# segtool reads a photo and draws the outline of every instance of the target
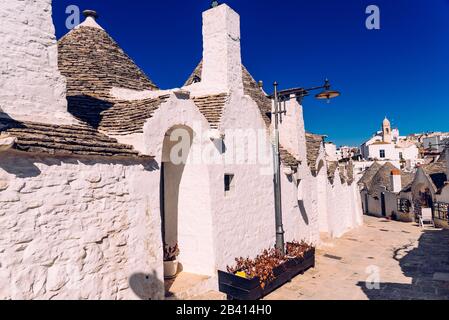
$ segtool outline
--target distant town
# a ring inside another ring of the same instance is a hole
[[[436,132],[416,133],[401,137],[399,128],[393,128],[386,117],[381,123],[380,130],[375,132],[372,137],[357,147],[352,146],[342,146],[338,148],[332,142],[325,142],[325,148],[328,161],[338,161],[341,167],[352,167],[354,171],[354,177],[358,184],[361,194],[363,210],[366,214],[390,218],[407,222],[418,221],[422,214],[423,210],[430,210],[434,223],[439,227],[448,228],[449,190],[447,190],[449,173],[448,166],[449,132]]]
[[[389,162],[399,169],[410,172],[421,166],[435,162],[440,157],[446,146],[449,146],[449,132],[436,132],[416,133],[401,137],[399,128],[393,128],[389,120],[385,117],[379,130],[374,133],[371,138],[364,142],[359,146],[341,146],[337,147],[333,142],[325,142],[326,155],[330,160],[342,162],[353,161],[355,172],[360,179],[364,171],[368,168],[375,162],[382,164]]]

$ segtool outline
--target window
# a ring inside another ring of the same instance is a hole
[[[225,174],[224,179],[224,185],[225,193],[227,194],[233,190],[234,188],[234,175],[232,174]]]
[[[449,221],[449,204],[445,203],[438,202],[434,204],[434,217],[442,220]]]
[[[385,158],[385,151],[386,150],[382,149],[380,151],[380,158]]]
[[[403,157],[403,153],[401,151],[399,154],[399,157],[402,161]]]
[[[410,212],[411,204],[410,200],[406,199],[398,199],[397,202],[397,208],[398,212],[407,213],[409,213]]]

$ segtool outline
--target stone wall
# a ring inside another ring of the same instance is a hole
[[[67,105],[65,97],[66,82],[58,70],[57,63],[57,46],[54,27],[51,16],[52,12],[51,0],[26,0],[22,1],[0,0],[0,19],[1,23],[0,34],[0,88],[0,117],[2,112],[18,120],[27,120],[56,123],[69,123],[74,122],[67,112]]]
[[[12,153],[2,153],[0,160],[0,299],[104,299],[163,298],[162,257],[159,212],[150,210],[149,195],[154,188],[151,184],[153,172],[150,163],[77,159],[59,159]]]

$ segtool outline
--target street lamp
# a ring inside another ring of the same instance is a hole
[[[340,96],[340,92],[331,90],[330,80],[326,79],[324,85],[306,89],[302,88],[296,88],[284,90],[278,92],[278,83],[274,81],[274,93],[269,97],[274,100],[274,110],[271,115],[274,115],[274,139],[272,147],[273,147],[274,181],[275,207],[276,231],[276,249],[285,255],[285,245],[282,217],[281,179],[280,158],[279,127],[279,122],[282,122],[282,114],[286,114],[286,110],[282,110],[280,107],[280,102],[287,100],[293,95],[300,101],[305,97],[309,95],[311,91],[323,89],[323,91],[315,95],[315,99],[326,99],[329,103],[331,98],[332,99]]]
[[[316,99],[320,100],[325,99],[329,101],[334,98],[338,97],[342,94],[339,91],[331,90],[331,85],[329,80],[325,79],[324,85],[320,86],[313,87],[305,89],[306,88],[295,88],[283,90],[278,92],[278,100],[282,101],[286,99],[286,98],[290,98],[291,95],[295,95],[297,99],[301,99],[306,96],[310,95],[310,92],[318,90],[323,89],[323,91],[315,95]],[[269,97],[274,99],[274,94]]]

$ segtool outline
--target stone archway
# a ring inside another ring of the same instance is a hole
[[[212,234],[212,223],[210,205],[208,167],[203,164],[193,163],[190,156],[196,146],[194,142],[195,133],[189,126],[177,125],[169,129],[164,136],[161,161],[160,200],[163,244],[172,247],[177,244],[180,251],[178,259],[182,271],[196,274],[213,275],[215,262],[214,260]]]

